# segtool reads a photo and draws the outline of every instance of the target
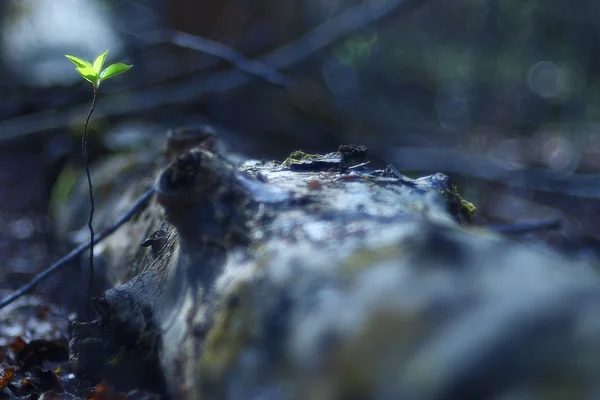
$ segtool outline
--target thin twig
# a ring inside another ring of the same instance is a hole
[[[0,302],[0,309],[5,307],[32,290],[46,278],[56,272],[62,267],[74,259],[91,246],[91,242],[86,242],[74,249],[45,270],[38,274],[29,282],[9,295]],[[128,211],[124,214],[111,226],[95,237],[93,243],[98,243],[115,232],[118,228],[131,219],[154,193],[154,187],[147,191],[139,198],[135,202]]]
[[[401,170],[419,171],[424,173],[442,171],[446,174],[458,174],[466,177],[491,181],[500,182],[510,187],[554,193],[559,193],[571,196],[586,198],[600,198],[600,174],[578,174],[533,167],[525,167],[518,169],[510,169],[510,166],[503,167],[489,157],[466,154],[457,149],[422,147],[398,147],[381,149],[382,157],[395,165]]]
[[[89,253],[89,265],[90,271],[87,298],[88,304],[91,297],[92,289],[94,278],[94,258],[93,260],[94,242],[93,215],[95,210],[93,187],[88,163],[87,144],[87,133],[89,122],[95,108],[97,96],[98,96],[98,86],[94,84],[93,100],[85,121],[82,137],[82,153],[89,191],[90,205],[90,211],[88,221],[88,227],[90,232]]]
[[[348,167],[348,169],[353,170],[353,169],[357,169],[361,168],[370,164],[370,161],[365,161],[365,162]]]
[[[496,224],[484,225],[481,227],[497,232],[507,234],[517,234],[528,233],[536,231],[556,229],[561,227],[561,220],[557,217],[549,217],[551,218],[518,221],[508,224]]]
[[[398,179],[404,179],[404,175],[402,175],[398,169],[392,164],[388,164],[387,166]]]
[[[289,86],[293,84],[293,79],[266,65],[255,60],[250,59],[234,49],[213,40],[179,31],[166,29],[145,33],[141,42],[148,44],[171,43],[177,46],[194,50],[226,60],[233,64],[236,68],[249,74],[263,79],[271,84],[283,86]]]

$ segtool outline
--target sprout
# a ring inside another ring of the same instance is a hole
[[[70,55],[65,55],[69,60],[75,64],[77,72],[85,79],[93,85],[95,90],[97,90],[101,82],[129,70],[133,66],[121,63],[113,64],[102,70],[108,51],[107,50],[96,58],[92,64],[84,60]]]
[[[99,86],[101,82],[129,70],[133,66],[120,63],[109,65],[106,69],[102,70],[108,51],[108,49],[94,60],[93,64],[74,56],[66,55],[67,58],[76,66],[76,70],[82,77],[93,85],[93,97],[92,104],[86,118],[82,136],[82,153],[88,184],[91,207],[88,222],[88,226],[90,233],[90,246],[89,254],[90,272],[88,292],[88,303],[90,298],[94,277],[93,251],[94,243],[93,216],[95,208],[94,203],[93,187],[88,165],[87,148],[87,132],[89,121],[94,110],[99,89]]]

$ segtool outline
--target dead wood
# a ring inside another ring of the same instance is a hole
[[[392,171],[372,169],[370,165],[349,169],[365,160],[348,156],[344,151],[319,156],[295,152],[284,163],[249,161],[237,166],[209,150],[197,149],[183,154],[160,172],[155,184],[156,196],[122,236],[107,238],[103,254],[113,286],[96,302],[102,318],[91,324],[75,324],[70,350],[74,368],[83,376],[96,379],[130,377],[132,365],[140,365],[134,382],[163,383],[173,398],[257,398],[269,394],[275,398],[396,398],[407,394],[418,399],[488,398],[523,390],[542,395],[547,390],[546,370],[580,394],[597,391],[597,324],[587,325],[585,332],[573,328],[598,319],[595,310],[600,301],[597,273],[589,266],[569,260],[546,249],[534,250],[483,230],[464,226],[473,210],[442,173],[413,180]],[[89,356],[100,352],[106,357],[91,364]],[[85,343],[97,343],[90,352]]]

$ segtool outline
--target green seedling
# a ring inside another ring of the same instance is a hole
[[[96,58],[93,63],[81,59],[70,55],[65,56],[77,67],[76,70],[82,77],[93,85],[93,100],[85,121],[82,136],[82,153],[88,185],[91,209],[89,214],[88,225],[90,233],[89,262],[90,266],[90,275],[88,291],[88,301],[90,296],[94,279],[94,262],[93,258],[94,240],[93,215],[95,210],[93,190],[92,182],[89,169],[87,151],[87,131],[89,122],[95,107],[99,91],[99,87],[101,82],[129,70],[133,66],[120,63],[112,64],[102,70],[108,51],[107,50]]]

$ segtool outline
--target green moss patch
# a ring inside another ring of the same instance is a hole
[[[441,192],[445,199],[447,204],[448,211],[453,216],[458,219],[460,223],[468,223],[472,222],[475,216],[476,212],[476,206],[472,203],[464,199],[459,193],[457,185],[452,184],[450,187],[450,191],[441,191]]]
[[[316,159],[324,156],[320,154],[309,154],[304,152],[300,150],[295,150],[297,151],[293,151],[282,163],[282,166],[286,166],[287,167],[294,163],[297,163],[303,161],[308,161]]]
[[[201,378],[204,383],[212,384],[220,382],[237,359],[243,348],[249,339],[252,323],[252,308],[250,302],[250,288],[244,284],[234,289],[222,302],[221,309],[215,313],[215,323],[207,335],[203,352],[200,363]]]

